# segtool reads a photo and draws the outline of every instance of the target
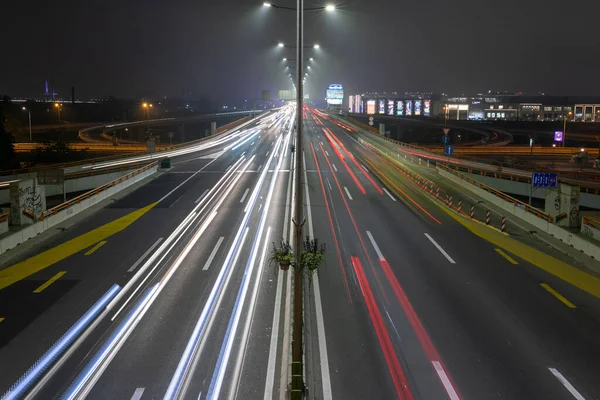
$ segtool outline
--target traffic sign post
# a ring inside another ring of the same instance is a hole
[[[545,173],[533,172],[531,178],[531,184],[529,188],[529,205],[531,205],[533,191],[537,188],[556,188],[558,185],[558,175],[555,173]]]
[[[442,143],[446,144],[449,143],[450,138],[448,137],[450,136],[443,136],[442,139]]]
[[[531,180],[531,186],[534,188],[542,187],[547,188],[556,188],[558,183],[558,177],[556,173],[545,173],[533,172]]]
[[[454,149],[452,145],[446,145],[444,149],[444,153],[448,156],[452,155],[454,151]]]
[[[450,130],[450,128],[443,128],[444,135],[445,135],[447,136]]]

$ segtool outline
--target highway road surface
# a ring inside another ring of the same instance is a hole
[[[269,260],[271,243],[291,239],[294,181],[300,177],[305,183],[305,234],[327,244],[326,261],[305,285],[305,350],[307,397],[315,399],[599,399],[597,373],[600,369],[600,280],[544,252],[542,248],[459,218],[432,202],[422,190],[394,171],[379,155],[359,145],[351,129],[315,110],[305,110],[303,152],[291,152],[294,111],[288,107],[261,117],[230,135],[230,140],[201,151],[173,158],[173,169],[23,255],[17,264],[0,269],[0,387],[18,398],[22,388],[29,398],[152,399],[283,399],[287,390],[290,340],[291,273],[277,270]],[[40,357],[58,341],[57,354],[42,373],[36,374],[47,359]],[[293,168],[295,156],[301,157],[306,168],[299,177]],[[73,339],[67,334],[87,323]],[[19,379],[32,366],[26,379]]]

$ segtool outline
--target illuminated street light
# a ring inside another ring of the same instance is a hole
[[[60,123],[61,119],[60,115],[61,109],[61,104],[57,103],[54,103],[54,106],[57,110],[58,120]]]
[[[288,59],[287,58],[283,58],[283,61],[287,61]]]
[[[311,69],[311,66],[307,66],[308,69]]]
[[[263,7],[272,7],[272,4],[267,2],[264,2],[263,5]]]
[[[336,7],[334,4],[330,4],[326,6],[325,5],[325,10],[329,12],[334,11],[335,11]]]
[[[313,47],[316,49],[319,49],[320,47],[320,45],[319,44],[315,44]]]
[[[29,121],[29,134],[30,144],[32,141],[32,133],[31,116],[31,110],[24,106],[22,108],[23,111],[28,111]]]
[[[314,58],[310,57],[312,58],[309,58],[310,61],[314,61]]]
[[[284,43],[280,42],[278,43],[278,47],[284,47],[285,46]]]

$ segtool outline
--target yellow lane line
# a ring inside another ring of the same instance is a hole
[[[495,251],[499,253],[502,256],[509,262],[512,264],[518,264],[518,262],[516,261],[502,250],[498,248],[495,248]]]
[[[0,322],[2,322],[5,318],[4,317],[0,317]]]
[[[98,243],[85,253],[83,254],[86,256],[88,256],[95,252],[97,250],[107,242],[105,241],[101,241]]]
[[[142,208],[73,239],[59,245],[55,247],[5,269],[0,272],[0,290],[5,288],[66,258],[88,248],[93,245],[125,229],[151,209],[158,203],[156,202],[146,207]]]
[[[576,308],[576,306],[556,291],[552,288],[546,284],[542,283],[540,285],[559,300],[568,307],[571,308]]]
[[[453,215],[449,213],[452,217],[475,235],[493,244],[498,247],[515,255],[527,262],[561,279],[586,292],[600,299],[600,279],[551,256],[545,253],[516,240],[511,237],[507,237],[489,229],[483,227],[468,220]]]
[[[40,293],[65,274],[66,274],[66,271],[60,271],[47,281],[32,292],[36,293]]]

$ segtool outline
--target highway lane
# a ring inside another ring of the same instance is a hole
[[[212,221],[211,226],[194,246],[195,252],[190,252],[164,290],[156,307],[151,308],[92,391],[91,398],[125,398],[132,395],[139,386],[150,396],[162,395],[167,391],[189,342],[201,347],[190,359],[187,376],[182,377],[180,395],[186,398],[207,396],[220,380],[212,376],[221,364],[227,380],[223,384],[223,396],[228,395],[230,389],[237,389],[237,381],[242,382],[241,392],[246,393],[255,390],[244,386],[245,381],[237,378],[235,386],[231,384],[232,376],[241,350],[244,364],[254,357],[257,366],[265,366],[268,342],[264,340],[264,331],[271,325],[275,289],[274,285],[259,285],[255,297],[266,301],[256,314],[246,313],[250,300],[235,307],[238,290],[246,274],[249,289],[256,284],[257,278],[266,279],[274,277],[272,269],[265,267],[264,259],[255,269],[252,253],[260,260],[266,242],[268,251],[276,233],[282,230],[284,205],[271,203],[264,222],[265,229],[260,227],[260,220],[269,203],[268,194],[282,192],[285,174],[270,172],[280,161],[274,156],[283,148],[283,140],[271,147],[276,132],[267,131],[264,135],[272,137],[257,144],[257,158],[252,163],[250,173],[244,184],[237,183],[220,208],[224,211]],[[241,334],[246,321],[253,320],[252,330],[241,348],[236,335],[227,331],[229,319],[235,309],[244,314],[239,330]],[[205,306],[215,302],[203,334],[193,339],[194,328],[203,320]],[[220,353],[227,338],[237,341],[228,358]],[[198,267],[206,264],[220,237],[224,238],[207,271]],[[221,279],[221,275],[228,267],[230,271],[223,275],[223,287],[212,301],[211,291]],[[245,189],[253,190],[262,175],[263,183],[256,196],[246,195]],[[270,185],[275,177],[279,178],[272,189]],[[266,231],[270,232],[269,241],[265,239]],[[261,374],[266,374],[266,368],[262,367]],[[265,156],[271,149],[275,153]],[[224,361],[229,360],[229,366],[225,366]]]
[[[172,170],[128,196],[95,214],[46,243],[43,249],[34,249],[22,258],[26,260],[43,250],[56,248],[60,244],[79,237],[111,220],[127,215],[139,207],[145,207],[158,200],[162,200],[134,223],[130,229],[115,234],[93,254],[86,256],[80,253],[64,259],[29,277],[13,284],[1,291],[2,301],[3,322],[0,333],[4,345],[0,351],[3,359],[15,359],[11,365],[2,364],[2,387],[7,387],[76,321],[107,289],[114,281],[125,282],[137,271],[128,271],[149,248],[160,240],[164,240],[188,214],[190,210],[215,183],[241,154],[257,147],[252,139],[244,143],[241,139],[239,148],[233,149],[217,158],[209,154],[206,158],[187,156],[173,162],[187,161],[175,166]],[[66,270],[67,274],[40,293],[32,294],[32,290],[57,273]],[[211,169],[199,172],[202,167]]]
[[[599,303],[597,299],[517,257],[519,264],[514,266],[499,254],[492,244],[475,236],[426,199],[410,189],[410,183],[401,184],[401,188],[426,210],[421,210],[407,199],[394,202],[389,196],[380,194],[352,162],[346,162],[367,194],[362,195],[357,184],[330,147],[323,140],[326,153],[316,152],[321,168],[328,165],[325,158],[330,158],[332,167],[322,172],[326,192],[331,192],[330,208],[335,210],[334,219],[347,278],[331,261],[337,258],[331,246],[321,277],[331,375],[334,397],[359,398],[358,393],[379,398],[394,397],[395,388],[390,379],[398,370],[386,368],[385,351],[375,351],[379,341],[366,327],[371,316],[356,309],[366,303],[357,292],[362,283],[351,273],[361,269],[353,266],[351,256],[358,257],[375,297],[391,340],[398,329],[400,338],[394,345],[408,385],[415,397],[438,398],[433,392],[440,382],[428,386],[426,382],[437,373],[431,363],[428,369],[416,348],[422,348],[430,362],[437,351],[459,395],[465,398],[574,398],[549,369],[554,368],[563,374],[585,398],[595,398],[600,391],[593,377],[599,366],[598,341],[591,332],[597,331]],[[578,304],[576,311],[567,307],[540,286],[543,281]],[[358,153],[353,141],[338,127],[325,121],[325,125],[354,153]],[[329,229],[326,214],[313,209],[313,220],[320,237]],[[344,204],[345,197],[365,245],[359,240]],[[420,334],[410,315],[416,315],[423,325],[425,334]],[[394,275],[386,274],[385,264],[377,265],[383,255]],[[349,382],[346,376],[360,373],[361,383]],[[344,281],[349,285],[352,303],[340,302],[347,297]],[[308,129],[313,135],[312,142],[322,140],[323,135]],[[309,186],[319,187],[318,178],[311,180],[309,173]],[[348,326],[350,320],[360,318],[362,322],[354,322],[360,328]],[[371,258],[375,272],[369,275],[370,267],[367,255]],[[334,175],[339,179],[341,190],[335,188]],[[379,251],[376,250],[366,230],[371,233]],[[442,223],[437,225],[424,211]],[[403,291],[396,291],[395,278]],[[324,239],[333,244],[334,239],[330,236]],[[394,311],[386,321],[386,312]],[[446,251],[447,257],[436,246]]]

